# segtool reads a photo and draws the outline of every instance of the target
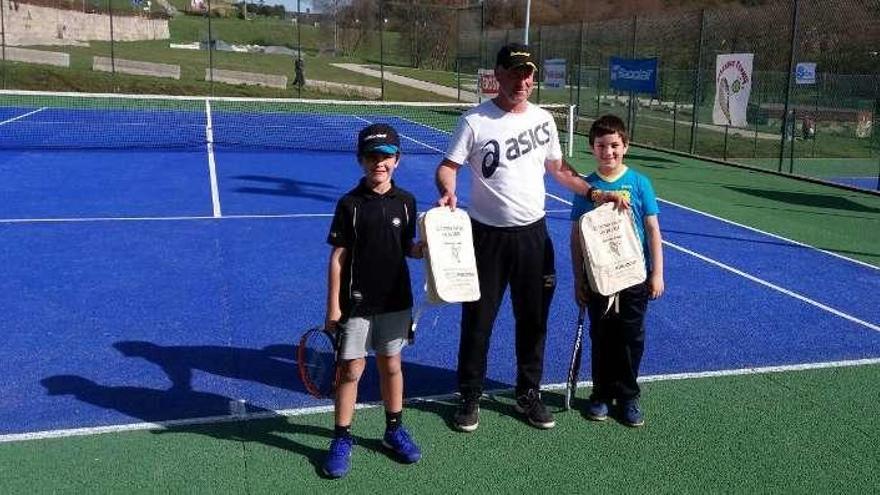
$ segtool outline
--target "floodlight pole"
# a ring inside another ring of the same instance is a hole
[[[208,33],[208,44],[207,42],[210,81],[209,81],[211,97],[214,97],[214,76],[213,71],[214,67],[213,62],[213,39],[211,15],[211,0],[207,0],[207,8],[206,12]],[[245,18],[247,15],[247,6],[245,3]]]
[[[110,38],[111,71],[112,77],[116,78],[115,77],[115,64],[114,41],[114,28],[113,15],[112,0],[108,0],[108,6]],[[114,92],[116,89],[115,84],[114,86]]]
[[[528,46],[529,40],[530,18],[530,14],[531,0],[526,0],[525,24],[524,31],[524,44]]]
[[[2,46],[2,59],[0,59],[3,65],[2,74],[2,89],[6,89],[6,52],[5,9],[3,4],[4,0],[0,0],[0,34],[2,34],[2,41],[0,41],[0,46]]]

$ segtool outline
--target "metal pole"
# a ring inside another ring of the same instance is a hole
[[[114,28],[113,17],[112,0],[108,0],[108,6],[110,34],[111,75],[115,78],[115,65],[114,42]],[[116,91],[116,87],[114,84],[114,91]]]
[[[544,58],[543,55],[543,43],[542,28],[543,27],[539,26],[538,35],[538,55],[539,65],[542,66]],[[537,93],[536,100],[539,105],[541,101],[541,83],[540,76],[536,70],[533,77],[538,78],[537,84]]]
[[[457,101],[461,101],[461,50],[460,46],[461,36],[461,8],[457,6],[456,11],[456,59],[455,63],[457,91]]]
[[[576,117],[580,115],[581,81],[583,66],[583,48],[584,30],[585,22],[581,21],[579,28],[579,36],[577,62],[577,70],[578,70],[576,79],[577,83],[576,100]],[[576,122],[578,121],[577,117]]]
[[[799,0],[792,0],[792,13],[791,26],[790,49],[790,55],[788,67],[787,82],[782,120],[782,127],[779,157],[778,172],[782,171],[785,149],[786,133],[788,129],[788,117],[792,85],[792,74],[795,62],[795,44],[797,39]],[[792,131],[792,147],[794,144],[794,136]]]
[[[210,92],[211,96],[214,96],[213,57],[213,45],[211,13],[211,1],[207,0],[207,12],[206,10],[208,29],[208,48],[209,70],[209,76]]]
[[[526,0],[525,26],[524,27],[524,44],[527,45],[529,44],[530,16],[531,0]]]
[[[3,68],[2,71],[2,88],[6,90],[6,61],[5,22],[5,13],[4,0],[0,0],[0,31],[2,31],[2,41],[0,41],[0,46],[2,46],[2,60],[1,58]]]
[[[629,103],[627,125],[629,132],[629,140],[635,140],[635,118],[637,103],[637,96],[635,92],[630,91],[629,96]],[[637,16],[634,14],[632,21],[632,40],[630,52],[630,58],[635,59],[637,32]]]
[[[700,24],[697,63],[695,70],[693,85],[694,94],[693,98],[692,119],[689,153],[694,155],[696,144],[696,136],[698,125],[698,112],[701,89],[702,56],[704,39],[705,17],[705,10],[701,10],[700,17]]]
[[[297,57],[300,62],[300,65],[302,65],[302,56],[301,33],[301,4],[300,0],[297,0],[296,28],[297,32]],[[298,97],[302,97],[302,88],[303,84],[297,84],[298,92]]]
[[[384,1],[380,0],[379,3],[379,11],[380,17],[379,21],[380,25],[380,75],[381,95],[380,99],[384,101],[385,99],[385,91],[384,68],[384,26],[385,22],[384,13]]]

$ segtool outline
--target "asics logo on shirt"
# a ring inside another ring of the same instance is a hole
[[[504,152],[507,160],[512,161],[525,155],[532,151],[549,143],[551,139],[551,133],[549,127],[550,122],[545,122],[530,129],[523,131],[516,136],[508,139],[504,143],[506,147]],[[485,143],[482,148],[484,152],[481,165],[482,173],[485,178],[489,178],[495,173],[500,161],[500,146],[497,140],[490,140]]]
[[[550,122],[544,122],[531,129],[522,132],[514,138],[507,139],[505,142],[506,148],[505,155],[508,160],[514,160],[550,142],[551,136],[549,128]]]

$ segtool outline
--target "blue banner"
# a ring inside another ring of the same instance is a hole
[[[615,57],[611,57],[609,62],[610,68],[610,88],[626,91],[655,94],[657,91],[657,76],[658,58],[638,59],[627,59]]]

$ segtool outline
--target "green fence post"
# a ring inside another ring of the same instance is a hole
[[[114,43],[114,26],[113,17],[112,0],[108,0],[108,10],[109,18],[110,38],[111,72],[111,78],[115,81],[115,66]],[[118,91],[117,90],[116,84],[114,84],[113,87],[114,92]]]
[[[384,10],[384,0],[379,0],[379,13],[380,35],[380,95],[381,93],[380,99],[384,101],[385,97],[384,63],[384,27],[385,23]]]
[[[705,9],[700,10],[700,23],[698,47],[697,60],[693,82],[693,100],[692,117],[689,154],[695,154],[697,127],[698,129],[698,112],[701,88],[702,55],[703,51],[705,20]]]
[[[0,0],[0,32],[2,32],[2,40],[0,40],[0,47],[2,47],[2,58],[0,58],[0,62],[2,62],[3,69],[2,70],[2,89],[6,89],[6,60],[5,53],[6,55],[5,47],[6,49],[5,33],[5,13],[4,0]]]
[[[787,81],[782,119],[782,123],[778,171],[782,172],[785,150],[786,134],[790,127],[792,132],[791,138],[793,147],[794,143],[794,122],[789,126],[788,118],[790,105],[792,82],[792,75],[795,62],[795,44],[797,40],[798,18],[798,11],[799,5],[798,0],[792,0],[791,36],[790,39],[790,54],[786,79]]]

